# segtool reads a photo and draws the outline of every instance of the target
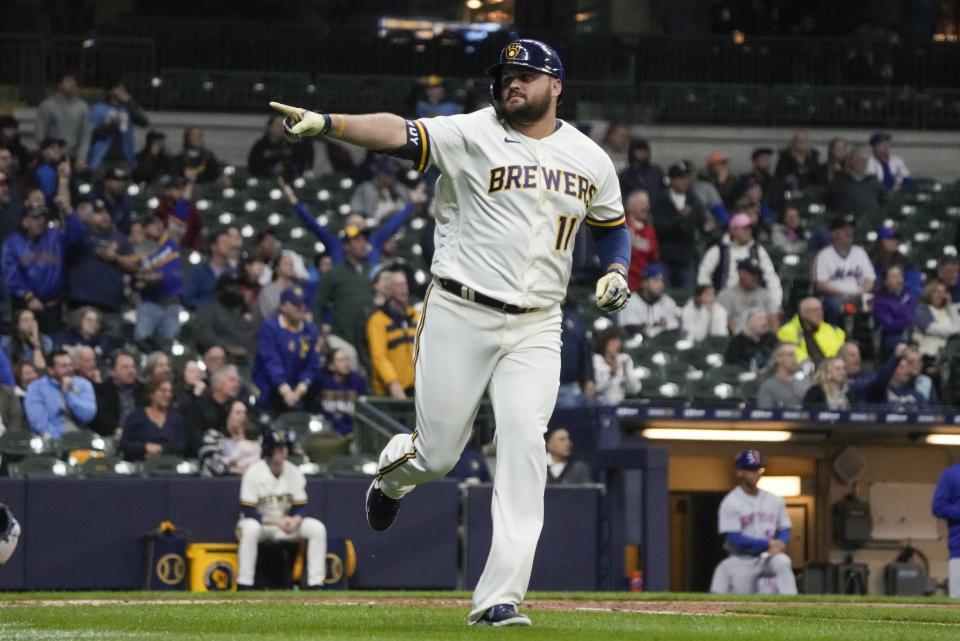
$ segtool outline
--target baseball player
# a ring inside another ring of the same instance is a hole
[[[436,185],[436,251],[432,265],[433,280],[426,293],[414,348],[416,429],[411,435],[394,436],[380,456],[380,469],[367,494],[367,521],[374,530],[385,531],[395,519],[401,499],[417,485],[442,476],[454,467],[467,441],[480,400],[488,388],[496,418],[498,455],[493,498],[493,537],[485,569],[475,590],[468,623],[494,626],[530,625],[530,619],[516,611],[526,592],[542,523],[546,468],[543,464],[543,435],[557,397],[560,366],[561,301],[565,296],[576,230],[585,223],[593,232],[606,273],[597,281],[596,303],[603,312],[614,313],[626,305],[630,246],[616,173],[608,156],[586,136],[555,116],[563,89],[564,70],[557,52],[542,42],[523,39],[506,44],[495,64],[489,68],[491,106],[469,114],[411,120],[388,114],[350,115],[315,113],[275,103],[270,104],[288,117],[288,133],[294,137],[323,134],[414,161],[418,172],[434,165],[441,173]]]
[[[730,555],[715,568],[710,590],[713,593],[729,593],[746,594],[759,592],[761,579],[772,583],[776,594],[797,595],[797,588],[790,558],[784,552],[791,535],[791,525],[783,499],[759,488],[757,484],[764,471],[765,462],[757,449],[746,449],[738,455],[736,461],[738,485],[722,500],[719,511],[719,531],[725,538],[725,547]]]
[[[240,493],[241,515],[237,528],[239,545],[238,590],[252,589],[259,543],[263,541],[286,541],[307,540],[307,583],[309,588],[322,588],[325,576],[327,537],[325,525],[317,519],[304,516],[307,501],[306,480],[299,468],[287,460],[295,439],[294,433],[268,429],[263,434],[261,447],[263,459],[249,467],[242,476]]]

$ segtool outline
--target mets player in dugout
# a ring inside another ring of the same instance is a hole
[[[564,70],[557,52],[545,43],[523,38],[505,45],[496,64],[489,67],[491,106],[469,114],[409,120],[390,114],[352,115],[317,113],[276,103],[270,106],[284,114],[288,139],[322,134],[412,161],[421,173],[433,164],[441,171],[436,186],[436,254],[414,345],[416,429],[411,435],[395,435],[381,454],[379,472],[366,494],[367,523],[376,531],[387,530],[396,518],[400,502],[417,485],[442,476],[453,468],[470,437],[471,427],[484,391],[488,389],[496,420],[497,458],[492,510],[493,534],[489,556],[474,593],[469,625],[530,625],[530,619],[516,611],[526,593],[543,520],[546,469],[543,437],[557,398],[560,366],[561,303],[570,277],[574,237],[583,223],[593,232],[605,273],[597,282],[596,303],[604,313],[615,313],[627,304],[630,244],[614,165],[596,143],[556,116],[563,89]]]

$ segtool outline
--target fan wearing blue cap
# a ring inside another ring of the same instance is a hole
[[[277,414],[294,409],[302,409],[311,406],[315,382],[319,374],[320,365],[316,347],[318,331],[314,324],[306,320],[306,308],[303,290],[299,287],[289,287],[281,293],[279,311],[263,324],[258,336],[258,347],[251,374],[258,407],[272,414]]]
[[[758,483],[765,470],[766,462],[759,450],[751,448],[738,453],[735,462],[738,485],[725,496],[720,505],[718,531],[725,539],[724,547],[730,555],[715,568],[710,590],[713,593],[747,594],[760,592],[787,595],[797,595],[797,588],[791,560],[784,552],[790,538],[792,526],[783,499],[758,487]]]
[[[646,337],[653,337],[663,332],[678,329],[680,325],[681,310],[674,300],[665,291],[664,271],[661,263],[649,263],[644,270],[644,279],[639,290],[632,294],[625,309],[618,316],[618,323],[629,334],[641,333]]]

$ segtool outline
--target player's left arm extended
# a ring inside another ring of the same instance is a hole
[[[624,224],[611,227],[590,224],[588,219],[588,224],[597,247],[597,253],[601,263],[606,266],[606,274],[598,280],[596,291],[596,301],[599,308],[606,313],[620,312],[626,305],[630,295],[627,280],[631,250],[630,235]]]

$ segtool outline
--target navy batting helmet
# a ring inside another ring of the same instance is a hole
[[[736,457],[736,466],[738,469],[749,470],[755,470],[764,468],[766,464],[759,450],[751,448],[743,451]]]
[[[501,72],[506,65],[515,65],[528,68],[564,80],[564,71],[562,63],[558,54],[552,47],[540,41],[529,39],[521,39],[509,43],[502,49],[497,63],[487,68],[486,72],[492,79],[490,87],[490,99],[495,106],[499,101]]]
[[[271,428],[264,431],[261,441],[261,452],[263,457],[267,458],[273,455],[277,447],[282,446],[286,446],[288,451],[292,449],[296,442],[296,434],[291,430],[280,430]]]

